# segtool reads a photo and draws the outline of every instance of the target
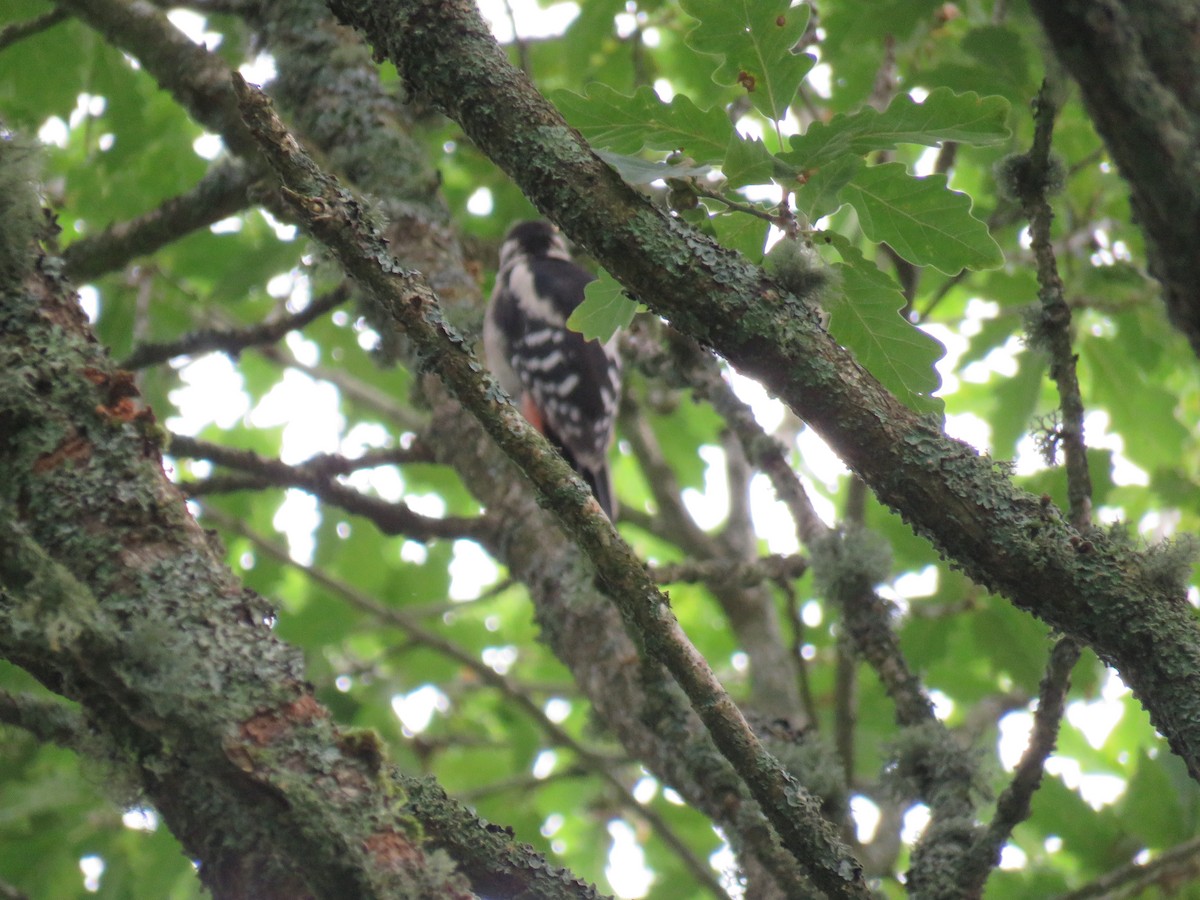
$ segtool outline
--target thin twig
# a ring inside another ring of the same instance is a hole
[[[173,437],[169,451],[173,455],[206,460],[250,475],[254,479],[237,486],[259,489],[269,487],[303,489],[324,502],[368,519],[384,534],[401,535],[416,541],[467,538],[494,549],[495,536],[491,522],[483,517],[431,517],[418,514],[401,501],[392,502],[364,494],[335,479],[354,462],[338,456],[320,455],[307,462],[294,466],[260,456],[252,451],[229,448],[182,435]],[[408,457],[408,450],[399,449],[372,455],[365,460],[362,468],[402,461]],[[198,496],[204,491],[184,482],[183,490]]]
[[[337,388],[344,398],[360,405],[393,424],[402,431],[417,433],[424,429],[427,424],[427,418],[411,405],[398,400],[396,395],[350,374],[343,369],[319,364],[308,364],[299,360],[288,349],[277,344],[255,346],[252,350],[278,366],[297,370],[316,380],[326,382]]]
[[[650,572],[657,583],[664,584],[674,583],[723,582],[735,586],[752,586],[767,581],[786,581],[801,577],[808,569],[807,557],[796,555],[771,555],[746,563],[718,559],[708,560],[694,560],[682,563],[656,565],[650,566]]]
[[[1023,162],[1025,169],[1016,180],[1021,205],[1029,219],[1042,308],[1035,339],[1051,353],[1051,374],[1059,390],[1062,424],[1058,436],[1064,448],[1071,522],[1080,531],[1090,525],[1092,492],[1083,433],[1083,406],[1070,333],[1071,314],[1064,298],[1050,235],[1053,212],[1047,199],[1052,132],[1057,109],[1052,102],[1049,81],[1044,81],[1034,104],[1035,132],[1032,147]],[[1063,637],[1054,647],[1039,690],[1039,701],[1030,742],[1010,782],[998,801],[996,813],[985,831],[976,840],[964,867],[964,880],[969,894],[981,892],[988,875],[999,862],[1000,852],[1015,826],[1030,815],[1031,798],[1041,784],[1045,762],[1055,745],[1070,684],[1070,674],[1082,651],[1077,641]]]
[[[634,404],[629,398],[623,405],[622,431],[643,468],[659,509],[651,524],[657,534],[663,532],[692,559],[715,566],[715,576],[705,582],[719,604],[739,642],[751,660],[751,704],[760,712],[791,719],[802,704],[794,673],[798,661],[789,655],[781,640],[777,608],[772,595],[759,578],[754,584],[738,583],[720,575],[734,559],[746,564],[754,563],[756,538],[749,520],[748,473],[740,447],[734,444],[726,448],[730,508],[725,527],[715,537],[700,529],[680,499],[681,492],[672,467],[666,459],[646,417],[629,414]]]
[[[964,888],[963,896],[972,897],[981,894],[984,883],[999,862],[1001,850],[1011,835],[1013,828],[1029,816],[1032,796],[1041,784],[1045,763],[1055,746],[1064,710],[1072,670],[1080,655],[1080,645],[1068,638],[1062,638],[1054,647],[1039,689],[1038,704],[1028,745],[1017,765],[1010,783],[999,797],[995,814],[986,828],[978,834],[963,865],[963,876],[960,881]]]
[[[716,362],[689,340],[673,334],[667,343],[669,354],[655,363],[653,356],[661,354],[657,349],[640,345],[635,348],[640,361],[650,366],[651,371],[673,371],[711,404],[738,437],[751,461],[767,475],[778,497],[793,516],[800,539],[807,545],[830,539],[831,531],[820,518],[779,443],[763,431],[749,407],[737,397],[722,376]],[[902,724],[914,724],[934,720],[932,706],[919,680],[904,660],[889,623],[891,618],[886,603],[866,584],[863,595],[847,606],[847,628],[853,631],[856,648],[874,669],[897,706],[897,719]]]
[[[1081,888],[1059,896],[1054,900],[1121,900],[1139,895],[1153,886],[1159,886],[1165,895],[1172,895],[1185,883],[1200,878],[1200,836],[1176,845],[1144,863],[1131,862],[1110,872]]]
[[[690,557],[714,559],[719,557],[717,541],[697,525],[681,499],[681,488],[674,470],[665,455],[647,417],[638,413],[635,402],[630,396],[622,400],[621,434],[629,444],[655,501],[654,530],[681,548]]]
[[[493,799],[502,794],[514,794],[523,799],[527,798],[532,792],[556,783],[575,780],[592,774],[581,766],[569,766],[543,776],[530,773],[522,773],[472,789],[456,792],[456,797],[465,803],[473,805],[485,800]]]
[[[1065,300],[1050,233],[1054,215],[1047,198],[1047,180],[1053,164],[1051,157],[1051,141],[1057,109],[1053,102],[1049,82],[1045,80],[1034,103],[1035,132],[1032,146],[1026,158],[1028,162],[1026,177],[1019,179],[1021,204],[1030,222],[1032,248],[1036,259],[1042,315],[1038,328],[1039,343],[1048,349],[1051,356],[1050,373],[1058,388],[1062,418],[1061,429],[1058,436],[1063,447],[1068,485],[1069,519],[1076,528],[1082,530],[1090,524],[1092,491],[1086,456],[1083,428],[1084,411],[1071,336],[1071,311]]]
[[[11,24],[0,31],[0,52],[23,39],[40,33],[69,18],[70,14],[66,9],[56,8],[48,12],[28,20]]]
[[[186,355],[193,356],[219,351],[236,358],[241,351],[250,347],[274,343],[292,331],[299,330],[347,301],[352,293],[348,282],[343,282],[331,291],[313,300],[301,311],[243,328],[218,328],[200,329],[169,342],[141,344],[119,366],[124,369],[135,370],[166,361],[175,357]]]
[[[123,267],[135,258],[149,255],[184,236],[236,214],[250,206],[249,191],[263,174],[262,170],[240,161],[226,161],[216,165],[189,190],[165,201],[156,208],[131,220],[108,226],[103,232],[74,241],[63,252],[67,273],[76,283],[83,283]]]
[[[789,580],[777,582],[787,601],[788,618],[792,631],[790,653],[796,661],[798,686],[807,721],[811,723],[814,730],[819,722],[818,707],[814,697],[808,671],[808,661],[804,654],[806,628],[794,583]]]
[[[730,211],[745,213],[782,228],[786,227],[787,219],[779,214],[771,213],[755,205],[734,200],[702,183],[697,179],[692,179],[689,183],[690,187],[697,195],[720,202]]]
[[[0,900],[30,900],[30,896],[5,881],[0,881]]]
[[[834,740],[844,779],[848,785],[853,783],[856,765],[856,741],[858,706],[858,681],[857,676],[858,656],[853,639],[847,630],[841,630],[836,636],[834,679]]]
[[[513,32],[513,42],[517,50],[518,66],[524,73],[532,78],[532,72],[529,48],[526,40],[521,37],[518,28],[514,9],[512,4],[509,0],[505,0],[504,5],[508,20]]]

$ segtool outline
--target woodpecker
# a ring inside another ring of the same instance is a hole
[[[603,345],[567,328],[566,319],[583,300],[585,285],[595,277],[574,263],[560,234],[545,221],[527,221],[511,226],[500,249],[498,272],[484,321],[484,347],[489,366],[529,423],[539,429],[589,485],[602,510],[612,519],[615,507],[606,455],[613,437],[620,386],[620,363],[616,348],[616,335]]]

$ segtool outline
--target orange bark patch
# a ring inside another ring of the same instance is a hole
[[[421,858],[421,850],[401,834],[393,832],[371,834],[364,842],[364,846],[381,867],[391,868],[408,867]]]
[[[265,746],[273,742],[283,733],[298,724],[303,724],[318,718],[324,718],[329,715],[311,695],[306,694],[282,708],[261,713],[243,723],[241,727],[241,733],[243,738],[259,746]]]
[[[57,468],[64,462],[71,461],[81,464],[86,463],[90,458],[92,451],[91,443],[78,434],[72,434],[64,439],[54,450],[41,456],[34,462],[33,471],[37,474],[42,474]]]

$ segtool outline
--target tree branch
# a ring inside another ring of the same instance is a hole
[[[222,59],[193,42],[170,22],[164,13],[147,3],[131,3],[124,0],[55,0],[59,7],[68,11],[104,36],[113,45],[135,56],[143,67],[200,123],[220,136],[231,151],[251,163],[251,171],[260,174],[262,161],[255,144],[239,116],[229,81],[229,69]]]
[[[25,730],[42,742],[52,743],[78,751],[95,742],[91,735],[85,719],[76,711],[61,703],[25,695],[18,695],[5,691],[0,691],[0,722]]]
[[[319,364],[313,365],[298,360],[290,350],[277,344],[267,344],[254,347],[255,352],[279,367],[294,369],[316,380],[324,381],[334,386],[345,399],[359,405],[392,424],[399,430],[414,433],[421,432],[428,424],[427,416],[385,389],[355,377],[343,369]]]
[[[999,861],[1002,848],[1011,835],[1013,828],[1029,816],[1032,797],[1041,783],[1047,758],[1053,752],[1064,711],[1071,673],[1081,653],[1078,645],[1069,639],[1062,639],[1054,647],[1039,689],[1038,704],[1028,745],[1016,767],[1011,781],[998,800],[996,812],[986,829],[977,836],[964,863],[961,882],[966,897],[980,895],[985,881]]]
[[[166,361],[180,355],[198,355],[215,351],[223,352],[235,357],[243,350],[250,347],[274,343],[291,331],[299,330],[347,301],[350,296],[349,285],[343,283],[333,290],[313,300],[301,311],[262,322],[246,328],[201,329],[170,342],[141,344],[120,364],[121,368],[135,370]]]
[[[794,782],[766,751],[706,664],[683,634],[641,563],[603,515],[586,485],[502,396],[492,378],[479,375],[482,369],[461,337],[445,323],[429,285],[393,262],[361,206],[317,170],[271,111],[265,97],[234,76],[244,116],[284,180],[285,196],[310,232],[333,252],[348,273],[396,320],[427,367],[431,368],[537,487],[547,507],[598,568],[602,584],[635,628],[650,655],[664,665],[687,693],[724,754],[734,764],[793,856],[809,869],[822,888],[837,897],[863,896],[866,889],[858,866],[821,817],[816,801]]]
[[[28,895],[4,881],[0,880],[0,900],[31,900]]]
[[[707,581],[707,585],[723,611],[741,646],[751,660],[751,705],[760,714],[787,719],[799,725],[801,705],[795,675],[796,662],[787,652],[773,598],[759,580],[752,584],[741,584],[729,579],[715,578]],[[681,501],[681,491],[673,470],[664,456],[648,421],[642,416],[628,413],[634,410],[633,401],[626,400],[621,432],[632,446],[656,501],[657,513],[652,524],[655,530],[662,530],[688,555],[727,566],[730,559],[742,559],[749,563],[753,556],[747,540],[730,538],[738,528],[735,514],[738,504],[732,501],[729,522],[721,534],[712,537],[699,528]],[[738,487],[731,480],[730,493],[735,497]]]
[[[1141,577],[1143,556],[1099,533],[1082,540],[1056,513],[1014,485],[971,447],[946,437],[934,421],[915,415],[890,395],[823,331],[809,308],[744,260],[654,208],[608,168],[506,59],[467,0],[415,0],[384,2],[332,0],[336,13],[368,32],[379,53],[395,61],[407,85],[445,110],[519,185],[530,198],[652,310],[719,351],[743,372],[756,378],[814,428],[878,496],[982,584],[1092,647],[1121,673],[1195,778],[1200,778],[1200,637],[1181,588]]]
[[[297,784],[291,774],[299,767],[316,769],[319,754],[332,782],[370,784],[380,760],[363,755],[346,736],[337,734],[316,701],[298,691],[295,671],[287,683],[265,682],[255,707],[229,699],[248,685],[234,685],[229,654],[249,651],[242,641],[209,656],[213,665],[202,675],[227,701],[212,705],[209,692],[189,694],[179,691],[202,656],[180,644],[152,649],[146,623],[133,620],[137,599],[111,595],[104,604],[40,545],[6,505],[0,511],[0,591],[8,602],[0,604],[0,651],[38,676],[61,672],[75,697],[98,713],[119,744],[141,741],[141,781],[177,837],[206,864],[200,877],[220,896],[224,891],[268,898],[307,897],[310,888],[324,895],[355,885],[356,896],[381,897],[402,884],[426,897],[466,897],[456,875],[421,882],[429,875],[425,854],[406,839],[390,839],[393,853],[402,840],[407,862],[401,870],[378,859],[380,836],[402,824],[382,809],[383,790],[344,791]],[[256,671],[262,675],[272,639],[242,593],[234,591],[243,629],[257,645]],[[228,827],[239,833],[238,849],[221,853],[214,845]],[[277,868],[280,851],[288,845],[308,852],[292,859],[288,875]],[[41,614],[19,627],[11,613],[37,609]],[[194,591],[180,595],[186,604],[201,599],[193,573],[188,575]],[[282,750],[281,741],[288,747],[282,772],[269,756]],[[157,693],[128,668],[159,679]],[[360,842],[355,853],[337,836],[356,835]],[[162,742],[171,747],[170,754],[150,753],[147,748]],[[257,857],[260,870],[252,875],[241,870]],[[227,644],[233,645],[229,620],[222,620]],[[295,731],[307,732],[302,743],[291,743]],[[195,541],[199,529],[179,529]],[[155,670],[169,661],[173,674]],[[278,694],[293,698],[280,706]],[[254,834],[253,844],[241,843]]]
[[[1131,862],[1110,872],[1082,888],[1059,896],[1055,900],[1120,900],[1141,895],[1146,890],[1157,885],[1161,886],[1165,894],[1175,891],[1181,885],[1200,876],[1200,838],[1194,838],[1167,850],[1145,863]]]
[[[1197,223],[1200,219],[1200,129],[1200,61],[1193,42],[1200,27],[1200,10],[1189,0],[1033,0],[1031,5],[1059,59],[1078,83],[1085,108],[1130,186],[1133,216],[1145,232],[1150,271],[1161,281],[1170,318],[1200,354],[1200,253],[1196,252]]]
[[[192,232],[209,226],[246,208],[249,203],[248,193],[263,173],[244,163],[225,161],[216,165],[190,190],[166,201],[156,209],[123,223],[111,225],[100,234],[81,238],[68,246],[63,255],[68,276],[78,283],[83,283],[120,268],[136,257],[148,255]]]
[[[0,652],[51,688],[80,703],[142,787],[190,856],[201,861],[200,878],[215,894],[279,900],[317,895],[466,897],[467,885],[440,852],[424,850],[382,767],[377,746],[336,729],[304,678],[300,656],[272,634],[268,604],[242,586],[214,556],[209,542],[163,473],[153,414],[139,405],[132,379],[105,359],[57,265],[28,253],[24,269],[0,281],[0,434]],[[323,772],[324,778],[298,779],[297,772]]]
[[[19,41],[47,30],[69,18],[70,14],[66,11],[61,9],[55,9],[26,21],[14,23],[0,30],[0,52]]]
[[[577,685],[629,753],[716,822],[734,847],[750,891],[765,898],[813,893],[732,770],[715,749],[699,720],[659,666],[645,663],[624,632],[615,607],[596,589],[595,576],[577,548],[562,537],[511,466],[470,415],[454,402],[436,379],[424,378],[420,387],[433,413],[417,423],[408,410],[336,371],[324,369],[313,375],[329,380],[350,396],[422,436],[439,461],[453,467],[470,489],[502,523],[502,559],[512,576],[527,586],[544,639],[570,670]],[[388,246],[406,263],[426,273],[457,318],[476,324],[483,305],[475,268],[450,221],[426,147],[416,131],[424,109],[381,82],[370,52],[349,30],[332,27],[322,0],[253,3],[247,16],[277,60],[278,76],[271,86],[276,98],[303,133],[372,197],[382,197],[392,219]],[[385,344],[376,358],[391,361],[393,348]],[[344,116],[322,115],[323,108],[343,109]],[[276,359],[280,348],[270,347],[258,351]],[[390,320],[372,323],[392,334]]]
[[[1055,163],[1050,154],[1053,125],[1057,112],[1049,82],[1045,80],[1034,103],[1035,133],[1030,153],[1008,160],[1005,174],[1030,221],[1033,249],[1037,263],[1041,317],[1030,340],[1050,349],[1051,371],[1059,393],[1062,416],[1061,437],[1065,452],[1071,522],[1081,531],[1090,525],[1092,493],[1083,432],[1084,407],[1077,375],[1070,328],[1071,312],[1065,301],[1050,235],[1053,213],[1048,200],[1055,178]],[[999,861],[1001,851],[1015,826],[1029,816],[1031,797],[1041,783],[1045,762],[1055,745],[1073,669],[1082,652],[1078,642],[1069,636],[1058,641],[1053,650],[1039,690],[1039,701],[1030,740],[1011,781],[999,799],[995,815],[986,830],[977,837],[963,868],[963,882],[971,895],[981,893],[987,877]]]
[[[1054,187],[1056,164],[1051,155],[1051,142],[1054,120],[1058,111],[1049,82],[1044,81],[1034,104],[1035,134],[1029,154],[1013,159],[1016,193],[1030,224],[1033,249],[1037,263],[1041,317],[1029,338],[1033,344],[1046,346],[1051,356],[1050,373],[1058,388],[1062,420],[1059,436],[1064,448],[1069,500],[1069,519],[1081,531],[1091,524],[1092,489],[1084,439],[1084,410],[1072,344],[1070,308],[1065,301],[1051,238],[1053,212],[1047,197]]]
[[[727,582],[737,586],[753,586],[765,581],[791,580],[801,577],[808,569],[808,559],[802,556],[770,555],[746,563],[732,562],[723,559],[697,560],[674,564],[651,565],[650,571],[656,582],[662,584],[693,582]]]
[[[410,455],[404,450],[375,454],[363,461],[351,461],[339,456],[321,455],[295,466],[259,456],[251,451],[233,449],[178,435],[172,438],[170,452],[176,455],[206,460],[250,474],[253,480],[245,483],[243,487],[294,487],[303,489],[325,502],[367,519],[386,535],[401,535],[416,541],[472,539],[487,549],[495,544],[494,528],[485,517],[427,517],[414,512],[404,502],[393,502],[367,495],[334,479],[358,462],[357,469],[395,463]],[[189,485],[185,482],[181,487],[187,492]]]
[[[491,510],[505,510],[505,563],[529,588],[545,638],[566,663],[600,715],[611,725],[629,751],[716,821],[737,851],[749,884],[795,896],[813,893],[732,771],[658,666],[639,663],[637,652],[623,634],[618,616],[595,588],[594,575],[574,547],[548,530],[548,518],[534,507],[481,429],[429,379],[423,387],[435,414],[427,421],[396,405],[387,395],[324,367],[313,374],[339,385],[358,401],[416,432],[431,424],[430,443],[441,461],[452,464]],[[306,136],[374,196],[383,196],[393,217],[389,244],[406,262],[428,273],[449,305],[478,321],[479,287],[448,218],[424,145],[407,133],[421,110],[375,77],[369,51],[354,42],[349,31],[331,26],[320,2],[299,0],[288,3],[253,3],[241,9],[276,58],[280,73],[273,86]],[[164,66],[154,49],[171,41],[176,31],[162,16],[134,16],[139,27],[113,29],[111,38],[123,51],[142,59],[143,67],[166,86],[194,71],[202,83],[186,90],[172,90],[197,120],[207,123],[212,111],[192,107],[188,98],[204,98],[208,67]],[[96,0],[98,21],[123,18],[120,0]],[[278,347],[262,347],[258,352],[281,363],[314,371],[283,358]],[[331,105],[355,115],[322,115]],[[389,319],[372,323],[384,327],[385,340],[393,333]],[[386,344],[378,358],[394,359]]]

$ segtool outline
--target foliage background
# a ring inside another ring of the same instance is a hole
[[[540,637],[525,594],[470,541],[479,506],[454,472],[423,451],[425,410],[408,371],[377,365],[373,328],[347,304],[275,344],[188,366],[180,359],[139,369],[139,389],[168,428],[293,464],[319,450],[353,456],[373,448],[400,448],[392,463],[350,475],[346,485],[448,522],[437,537],[385,533],[372,522],[253,471],[244,482],[180,453],[172,458],[179,481],[194,482],[201,522],[222,532],[229,563],[249,587],[278,603],[278,634],[304,650],[308,677],[340,723],[376,729],[401,769],[425,773],[577,874],[606,886],[606,865],[633,872],[637,857],[610,855],[616,843],[642,850],[653,897],[691,897],[704,890],[662,835],[669,830],[702,861],[723,846],[707,820],[627,756]],[[1065,470],[1042,463],[1036,448],[1058,403],[1043,353],[1023,343],[1023,325],[1039,294],[1024,216],[996,190],[992,166],[1032,142],[1031,102],[1045,74],[1061,85],[1024,3],[820,2],[807,51],[820,57],[781,126],[792,134],[818,121],[942,89],[1005,98],[1007,131],[939,151],[911,142],[855,148],[873,167],[890,161],[923,173],[940,166],[1003,251],[1003,266],[982,247],[964,276],[938,245],[919,268],[870,242],[861,209],[846,206],[823,222],[893,281],[889,297],[949,350],[938,364],[947,429],[1013,466],[1018,484],[1066,508]],[[1097,521],[1123,525],[1147,545],[1198,527],[1196,358],[1165,318],[1121,180],[1076,98],[1064,87],[1053,143],[1068,172],[1054,204],[1057,266],[1073,316]],[[42,185],[66,251],[191,189],[218,165],[203,128],[141,68],[82,22],[70,18],[0,49],[0,115],[6,128],[41,134],[47,142]],[[1003,788],[1054,639],[1041,623],[970,583],[833,464],[794,418],[760,397],[759,417],[782,442],[827,522],[860,521],[886,538],[892,561],[881,591],[895,603],[894,625],[904,653],[957,737],[976,749],[992,795]],[[1194,839],[1198,789],[1112,672],[1086,651],[1074,671],[1066,718],[1047,777],[986,890],[989,897],[1051,896],[1079,890],[1135,859],[1153,859]],[[206,328],[246,328],[334,290],[340,276],[318,248],[259,209],[235,207],[143,256],[95,265],[84,293],[97,335],[116,358]],[[109,762],[85,759],[11,726],[0,731],[0,881],[33,898],[81,895],[80,858],[101,858],[100,897],[198,897],[191,866],[164,828],[132,829],[121,811],[141,804],[132,787],[113,787]],[[622,533],[644,559],[660,565],[696,559],[701,537],[743,539],[745,503],[752,502],[758,552],[798,552],[787,521],[727,438],[722,418],[670,379],[632,366],[615,467]],[[722,4],[587,1],[561,33],[510,43],[511,55],[598,146],[660,162],[675,145],[648,130],[606,141],[599,83],[623,96],[650,87],[710,110],[738,109],[738,126],[781,152],[774,127],[712,55],[696,51],[691,11],[712,25]],[[806,706],[790,711],[827,767],[845,769],[861,829],[868,807],[882,813],[878,831],[858,848],[885,892],[899,897],[921,805],[882,784],[898,742],[892,706],[874,674],[853,658],[833,609],[808,576],[767,583]],[[499,238],[510,222],[536,214],[520,193],[449,121],[417,108],[415,137],[425,149],[474,274],[487,289]],[[675,614],[732,693],[753,707],[755,657],[739,644],[709,586],[682,580],[669,585]],[[881,379],[892,366],[918,406],[936,348],[895,318],[840,338]],[[196,2],[183,22],[233,68],[279,50],[249,4]],[[648,186],[729,245],[760,261],[767,224],[713,199],[692,196]],[[1192,867],[1152,869],[1150,892],[1191,896]],[[0,28],[41,16],[56,8],[39,0],[10,0],[0,12]],[[22,670],[4,665],[0,685],[10,698],[40,690]],[[532,8],[514,11],[519,30],[539,22]],[[479,321],[477,307],[454,314],[470,330]]]

